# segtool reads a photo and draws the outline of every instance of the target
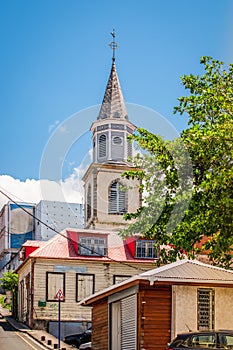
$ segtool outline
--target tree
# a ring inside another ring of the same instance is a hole
[[[4,273],[3,272],[3,277],[0,278],[0,287],[8,291],[12,291],[13,295],[17,289],[18,283],[18,275],[12,271],[8,271]]]
[[[232,228],[233,206],[233,168],[233,151],[232,147],[233,135],[233,64],[229,65],[228,70],[224,69],[224,63],[209,57],[202,57],[200,62],[205,67],[203,76],[184,75],[181,79],[185,89],[189,90],[188,96],[179,98],[179,106],[175,107],[174,112],[187,115],[188,119],[188,128],[182,132],[178,140],[166,141],[160,137],[140,128],[132,138],[143,149],[147,152],[144,156],[138,155],[133,161],[137,170],[123,174],[126,178],[137,177],[141,180],[140,191],[146,192],[142,206],[136,214],[126,214],[126,220],[135,219],[122,234],[126,235],[135,232],[141,232],[146,237],[155,239],[160,247],[162,246],[159,262],[175,261],[178,257],[182,258],[184,250],[189,257],[194,257],[201,249],[206,250],[215,264],[227,267],[231,267],[233,241]],[[204,237],[208,237],[203,246],[198,248],[198,244]],[[166,249],[167,245],[173,248],[169,250]]]

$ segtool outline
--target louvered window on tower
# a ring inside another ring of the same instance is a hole
[[[122,185],[117,181],[116,181],[112,183],[109,190],[109,214],[122,214],[126,213],[126,193],[121,187]]]
[[[91,188],[89,184],[87,194],[87,210],[86,208],[87,212],[86,214],[87,216],[87,220],[90,219],[91,215]]]
[[[106,136],[107,135],[103,134],[99,136],[99,157],[106,157],[107,151],[107,147]]]
[[[132,157],[132,149],[133,147],[131,141],[127,140],[127,151],[128,155],[127,153],[128,157]]]

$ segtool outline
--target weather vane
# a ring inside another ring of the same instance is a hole
[[[115,62],[115,51],[118,47],[118,45],[115,41],[115,35],[116,37],[115,30],[114,28],[113,30],[110,34],[112,35],[113,40],[109,45],[113,52],[112,61]]]

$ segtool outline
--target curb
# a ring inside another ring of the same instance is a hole
[[[48,344],[45,343],[46,339],[46,336],[41,335],[41,339],[40,339],[33,334],[32,332],[36,330],[34,330],[25,328],[19,328],[12,322],[11,317],[10,315],[5,315],[0,312],[0,318],[3,319],[3,318],[16,330],[20,332],[25,333],[41,345],[50,350],[55,350],[53,349],[63,350],[67,350],[71,349],[68,344],[68,347],[65,347],[61,346],[60,349],[58,349],[58,345],[58,341],[52,345],[52,341],[51,339],[47,339]],[[48,334],[49,336],[49,333]]]

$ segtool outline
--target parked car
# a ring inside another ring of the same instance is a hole
[[[207,331],[193,332],[178,334],[176,338],[167,346],[167,350],[184,349],[188,350],[191,349],[213,349],[211,350],[218,349],[233,349],[233,330],[230,331],[221,330],[217,331]]]
[[[88,329],[82,333],[70,335],[65,336],[64,338],[64,342],[69,345],[72,345],[78,348],[80,347],[80,345],[91,341],[91,329]]]
[[[91,350],[91,342],[87,342],[89,343],[85,343],[81,345],[80,344],[79,350]]]

